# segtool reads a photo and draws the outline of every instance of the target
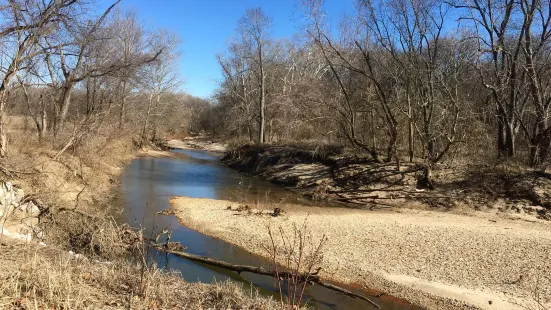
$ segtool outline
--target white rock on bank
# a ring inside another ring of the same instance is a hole
[[[34,235],[39,239],[44,239],[44,232],[39,226],[39,222],[38,218],[40,214],[40,210],[36,204],[31,201],[22,203],[25,194],[23,190],[12,185],[12,182],[0,182],[0,221],[3,225],[3,229],[0,233],[4,236],[21,240],[30,240]]]
[[[31,201],[30,201],[20,205],[18,209],[22,212],[24,212],[27,216],[38,217],[40,214],[40,209]]]
[[[7,228],[0,225],[0,235],[3,236],[13,239],[21,240],[27,242],[31,241],[32,239],[32,235],[29,233],[26,234],[14,232],[10,232]]]

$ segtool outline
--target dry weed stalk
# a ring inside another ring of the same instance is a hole
[[[287,231],[281,226],[278,228],[276,233],[268,226],[268,231],[271,243],[268,249],[276,275],[277,283],[279,291],[281,309],[285,308],[285,304],[292,309],[300,308],[303,304],[304,294],[307,286],[311,279],[317,276],[322,267],[323,259],[323,248],[328,238],[324,235],[317,240],[308,229],[307,224],[307,219],[302,223],[299,227],[295,222],[291,231]],[[284,277],[280,276],[283,270],[288,271]]]
[[[511,298],[510,302],[524,309],[529,310],[551,310],[551,303],[549,303],[549,295],[551,288],[545,286],[546,278],[541,276],[537,276],[530,281],[531,294],[530,298],[530,302],[525,303],[521,303]],[[521,276],[518,281],[524,280],[522,276]]]

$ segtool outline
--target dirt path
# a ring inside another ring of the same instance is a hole
[[[301,224],[307,217],[308,227],[315,236],[326,235],[328,239],[324,256],[324,276],[336,281],[357,284],[377,289],[431,309],[456,309],[473,307],[487,309],[521,309],[525,306],[537,309],[536,302],[551,304],[551,228],[549,223],[506,219],[497,215],[482,213],[471,216],[459,215],[437,212],[400,209],[393,212],[370,211],[334,208],[283,206],[286,212],[282,217],[272,217],[268,215],[248,215],[243,212],[227,210],[230,205],[235,210],[238,204],[227,201],[178,197],[171,200],[173,211],[183,225],[242,247],[258,255],[266,255],[263,246],[268,244],[267,226],[282,227],[288,231],[294,223]]]

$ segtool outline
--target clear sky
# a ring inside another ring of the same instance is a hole
[[[300,0],[123,0],[119,5],[124,8],[134,10],[145,25],[151,28],[166,28],[178,34],[182,38],[180,75],[184,81],[183,90],[192,95],[207,98],[212,94],[221,78],[220,69],[217,63],[216,54],[224,52],[226,44],[234,33],[238,19],[245,14],[246,9],[260,7],[272,18],[272,37],[277,38],[290,37],[298,30],[294,20],[300,17]],[[351,10],[354,6],[354,0],[326,0],[326,10],[330,17],[336,21],[345,10]],[[100,6],[105,7],[111,4],[113,0],[100,0]]]

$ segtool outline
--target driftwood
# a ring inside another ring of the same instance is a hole
[[[163,245],[154,244],[153,247],[158,250],[184,258],[189,260],[206,264],[218,267],[237,272],[239,274],[243,272],[255,273],[256,274],[268,276],[275,278],[278,276],[275,271],[266,269],[262,267],[249,266],[245,265],[237,265],[219,260],[197,255],[186,253],[185,252],[168,250]],[[378,309],[380,309],[379,305],[370,299],[358,294],[352,292],[343,288],[324,281],[318,276],[317,273],[306,275],[302,275],[298,278],[302,281],[306,280],[310,283],[314,283],[337,292],[339,292],[353,298],[361,299],[369,303]],[[279,271],[279,277],[282,278],[293,277],[294,275],[288,272]]]
[[[451,196],[434,196],[423,194],[425,195],[416,195],[412,194],[414,195],[393,196],[389,197],[385,197],[377,195],[362,196],[346,197],[336,198],[336,200],[341,201],[347,202],[348,201],[365,199],[382,200],[406,199],[452,199],[455,197]]]

